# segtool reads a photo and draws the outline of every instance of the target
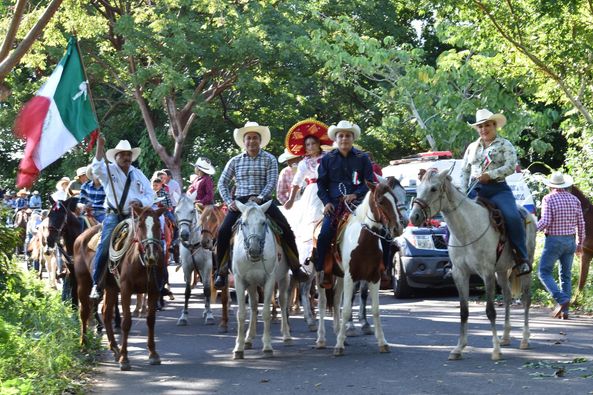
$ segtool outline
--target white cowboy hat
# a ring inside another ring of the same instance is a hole
[[[76,171],[76,176],[77,178],[83,175],[87,175],[86,174],[87,167],[85,166],[83,167],[79,167]]]
[[[34,192],[33,190],[33,195],[38,195],[39,193],[38,189],[37,191],[36,189]]]
[[[211,164],[209,159],[200,157],[195,163],[194,167],[199,170],[205,173],[206,174],[211,175],[215,173],[215,169]]]
[[[259,134],[261,138],[261,142],[260,147],[263,148],[269,143],[271,137],[269,128],[266,126],[261,126],[255,122],[246,122],[245,127],[235,129],[233,135],[235,141],[237,145],[243,149],[245,149],[243,138],[245,134],[251,132],[255,132]]]
[[[547,186],[551,188],[561,189],[563,188],[567,188],[573,185],[573,178],[568,175],[564,175],[560,172],[553,172],[548,179],[542,177],[542,182]]]
[[[499,113],[494,114],[487,109],[477,109],[475,119],[476,119],[475,123],[468,125],[474,127],[487,121],[494,121],[496,125],[496,129],[500,129],[506,124],[507,120],[503,114]]]
[[[141,149],[137,147],[136,148],[132,148],[128,140],[120,140],[116,147],[108,150],[105,154],[106,157],[109,162],[115,162],[115,157],[118,153],[127,151],[132,153],[132,161],[135,161],[138,157],[140,155]]]
[[[16,194],[17,197],[23,196],[27,196],[29,193],[26,189],[23,189],[19,190]]]
[[[295,155],[287,149],[285,148],[284,152],[278,157],[278,161],[279,163],[283,163],[289,160],[298,158],[300,157],[299,155]]]
[[[337,125],[331,125],[328,130],[328,135],[331,140],[335,141],[336,135],[339,131],[348,131],[352,132],[355,140],[359,138],[361,133],[359,126],[355,124],[345,120],[341,120]]]
[[[56,184],[56,190],[65,190],[71,181],[69,177],[62,177]],[[60,187],[64,184],[67,184],[63,187]]]
[[[89,180],[93,180],[92,166],[90,165],[89,164],[86,168],[85,174]]]

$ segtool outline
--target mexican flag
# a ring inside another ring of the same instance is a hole
[[[93,131],[98,128],[98,123],[92,108],[88,88],[76,42],[76,38],[71,37],[65,54],[49,78],[32,99],[24,105],[15,123],[15,132],[16,136],[27,140],[24,155],[19,166],[17,181],[17,188],[30,188],[37,178],[41,170],[48,166],[78,144]]]

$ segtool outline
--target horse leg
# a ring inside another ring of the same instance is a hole
[[[186,278],[185,296],[184,307],[182,311],[182,313],[177,322],[177,326],[186,326],[188,322],[187,317],[188,319],[188,304],[191,294],[191,280],[189,281],[188,282]]]
[[[93,306],[89,297],[90,289],[82,284],[79,283],[77,288],[78,294],[78,298],[80,302],[80,308],[79,312],[81,333],[80,334],[80,345],[85,347],[88,343],[86,337],[91,311]]]
[[[109,349],[113,352],[116,362],[121,355],[121,351],[116,342],[112,322],[113,312],[114,308],[117,303],[117,299],[118,295],[116,290],[110,289],[108,286],[105,290],[102,313],[105,329],[108,339],[109,345]]]
[[[301,305],[303,308],[303,315],[309,329],[309,330],[313,332],[317,330],[317,326],[315,320],[313,316],[312,309],[309,297],[310,291],[314,277],[315,276],[310,276],[308,280],[304,282],[299,285],[300,291]]]
[[[256,331],[258,310],[259,293],[256,286],[249,286],[247,290],[248,292],[249,303],[250,313],[250,319],[247,331],[245,343],[245,348],[250,350],[253,346],[253,341],[256,335]]]
[[[366,307],[368,299],[369,291],[369,283],[365,281],[361,282],[360,297],[360,303],[358,319],[360,324],[362,324],[361,328],[362,334],[369,335],[373,334],[372,328],[367,319]]]
[[[273,276],[270,277],[265,285],[264,292],[263,310],[262,315],[264,325],[262,338],[263,348],[263,352],[265,356],[270,357],[273,355],[273,350],[271,340],[271,304],[274,297],[275,292],[276,282]]]
[[[212,267],[211,263],[202,270],[203,274],[203,292],[205,300],[205,309],[203,315],[206,325],[214,325],[214,318],[213,314],[211,310],[211,302],[210,298],[211,292],[211,282],[210,282]]]
[[[524,322],[522,335],[522,339],[520,345],[520,349],[524,350],[529,348],[530,329],[529,328],[529,313],[531,302],[531,276],[520,276],[521,286],[521,291],[522,289],[521,299],[524,309]]]
[[[375,329],[375,336],[378,342],[379,348],[380,353],[386,353],[390,352],[389,346],[385,338],[381,323],[379,301],[379,292],[381,281],[379,278],[379,281],[375,283],[367,283],[367,295],[369,290],[371,295],[373,321]],[[367,321],[366,324],[369,328],[370,331],[370,326]]]
[[[493,349],[491,357],[492,360],[496,361],[501,359],[500,343],[499,339],[497,335],[496,322],[496,310],[494,305],[495,291],[495,279],[493,274],[489,274],[485,276],[484,280],[486,291],[487,298],[486,307],[486,313],[491,325]]]
[[[161,360],[159,355],[156,351],[155,338],[155,332],[156,310],[157,302],[160,297],[160,292],[159,288],[155,286],[155,288],[151,291],[149,286],[147,290],[147,294],[148,312],[146,321],[147,323],[148,332],[147,347],[149,351],[149,365],[161,365]]]
[[[324,322],[326,311],[327,302],[326,291],[321,285],[321,272],[316,273],[316,282],[318,293],[319,302],[318,304],[319,318],[317,332],[316,349],[322,349],[326,347],[326,339],[325,322]]]
[[[237,334],[235,347],[233,351],[233,359],[244,359],[245,337],[245,321],[246,317],[245,294],[245,289],[240,279],[235,278],[235,284],[237,295],[237,302],[238,306],[237,313]]]
[[[131,303],[131,293],[122,282],[121,291],[121,306],[122,320],[121,347],[121,352],[119,360],[120,366],[120,370],[125,371],[131,370],[131,365],[128,358],[127,343],[128,345],[128,338],[131,327],[132,320],[131,319],[130,305]]]
[[[590,263],[593,257],[593,254],[584,249],[580,259],[581,263],[580,268],[580,272],[578,284],[578,292],[580,293],[585,287],[589,271]]]
[[[450,353],[448,359],[451,360],[458,360],[462,359],[462,353],[467,344],[467,326],[469,314],[468,302],[469,292],[469,275],[465,273],[461,273],[456,270],[454,265],[453,270],[453,276],[460,300],[460,334],[457,345]]]
[[[221,294],[222,314],[221,321],[219,325],[219,332],[224,333],[228,332],[228,321],[229,301],[230,297],[228,284],[221,290]],[[216,291],[215,287],[211,287],[211,289]]]
[[[510,333],[511,333],[510,313],[510,309],[512,301],[512,296],[506,270],[505,272],[500,273],[496,273],[496,278],[501,290],[503,298],[505,311],[505,316],[503,334],[499,344],[502,346],[506,346],[510,345],[511,341]]]
[[[352,295],[354,292],[354,287],[355,285],[350,276],[349,272],[347,272],[344,277],[343,283],[344,291],[344,300],[341,323],[338,316],[338,322],[340,322],[339,331],[337,337],[336,345],[334,349],[334,356],[344,356],[344,343],[346,336],[346,321],[352,314]],[[340,311],[340,306],[339,303],[334,305],[334,320],[336,315],[336,311]]]
[[[289,324],[288,318],[289,302],[289,297],[288,293],[290,281],[287,274],[278,282],[278,293],[279,303],[281,315],[281,331],[283,338],[283,343],[289,343],[292,341]]]
[[[353,318],[352,310],[350,310],[350,315],[344,315],[344,320],[346,321],[345,326],[346,324],[346,337],[353,337],[357,336],[357,333]],[[352,293],[350,300],[350,306],[354,305],[354,302],[356,298],[357,292],[360,288],[361,284],[360,280],[354,283]]]
[[[339,331],[342,314],[340,308],[342,304],[342,300],[344,288],[344,279],[342,278],[336,277],[334,284],[333,305],[333,329],[335,334],[337,335]]]

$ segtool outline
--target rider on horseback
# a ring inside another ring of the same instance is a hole
[[[93,286],[90,297],[96,299],[100,298],[99,284],[109,253],[109,245],[112,232],[120,221],[130,216],[133,205],[150,206],[154,200],[154,194],[149,181],[142,171],[131,165],[132,161],[136,160],[140,153],[140,148],[132,148],[127,140],[121,140],[116,147],[104,153],[104,138],[101,134],[97,141],[96,154],[92,164],[92,172],[101,182],[105,189],[106,194],[105,205],[107,212],[103,224],[101,239],[94,258],[92,278]],[[104,156],[112,163],[106,164]]]
[[[497,130],[503,127],[506,123],[506,117],[501,114],[494,114],[486,109],[479,109],[476,113],[476,122],[470,125],[478,132],[480,137],[468,146],[463,159],[461,183],[462,191],[468,188],[469,179],[471,175],[472,183],[468,191],[470,197],[480,196],[492,201],[502,213],[505,220],[507,234],[518,255],[518,261],[514,268],[518,270],[518,275],[524,275],[530,273],[532,269],[528,257],[526,245],[526,237],[523,220],[520,214],[513,193],[504,178],[514,173],[517,163],[517,156],[515,148],[507,139],[497,136]]]
[[[317,184],[318,188],[318,196],[324,205],[323,212],[324,216],[322,225],[317,242],[317,257],[315,261],[315,267],[318,272],[322,272],[325,259],[331,243],[337,233],[337,221],[343,216],[345,205],[361,201],[369,190],[366,181],[372,182],[375,180],[370,159],[367,154],[353,147],[353,143],[360,135],[360,128],[356,124],[343,120],[336,125],[329,126],[328,136],[337,144],[337,148],[322,157],[318,170]]]
[[[223,261],[229,247],[233,226],[241,216],[235,201],[243,203],[254,201],[259,205],[270,199],[276,185],[278,176],[278,166],[275,157],[262,149],[270,140],[270,132],[267,126],[261,126],[254,122],[247,122],[243,128],[235,129],[234,134],[235,142],[245,151],[231,159],[226,165],[219,180],[218,187],[219,192],[229,210],[219,230],[217,244],[217,261],[220,265],[214,286],[220,289],[226,285],[226,277],[228,273],[228,260]],[[283,234],[283,240],[291,251],[287,251],[287,260],[293,275],[299,281],[307,280],[307,275],[302,269],[298,259],[298,253],[294,234],[285,218],[276,205],[272,204],[267,211],[267,215],[273,219],[281,229]],[[231,195],[230,186],[233,178],[235,182],[235,196]]]

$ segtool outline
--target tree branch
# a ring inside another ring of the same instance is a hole
[[[10,51],[14,43],[18,29],[20,25],[26,4],[27,4],[27,0],[18,0],[15,6],[15,10],[9,27],[6,33],[6,37],[0,50],[0,61],[4,60]]]

